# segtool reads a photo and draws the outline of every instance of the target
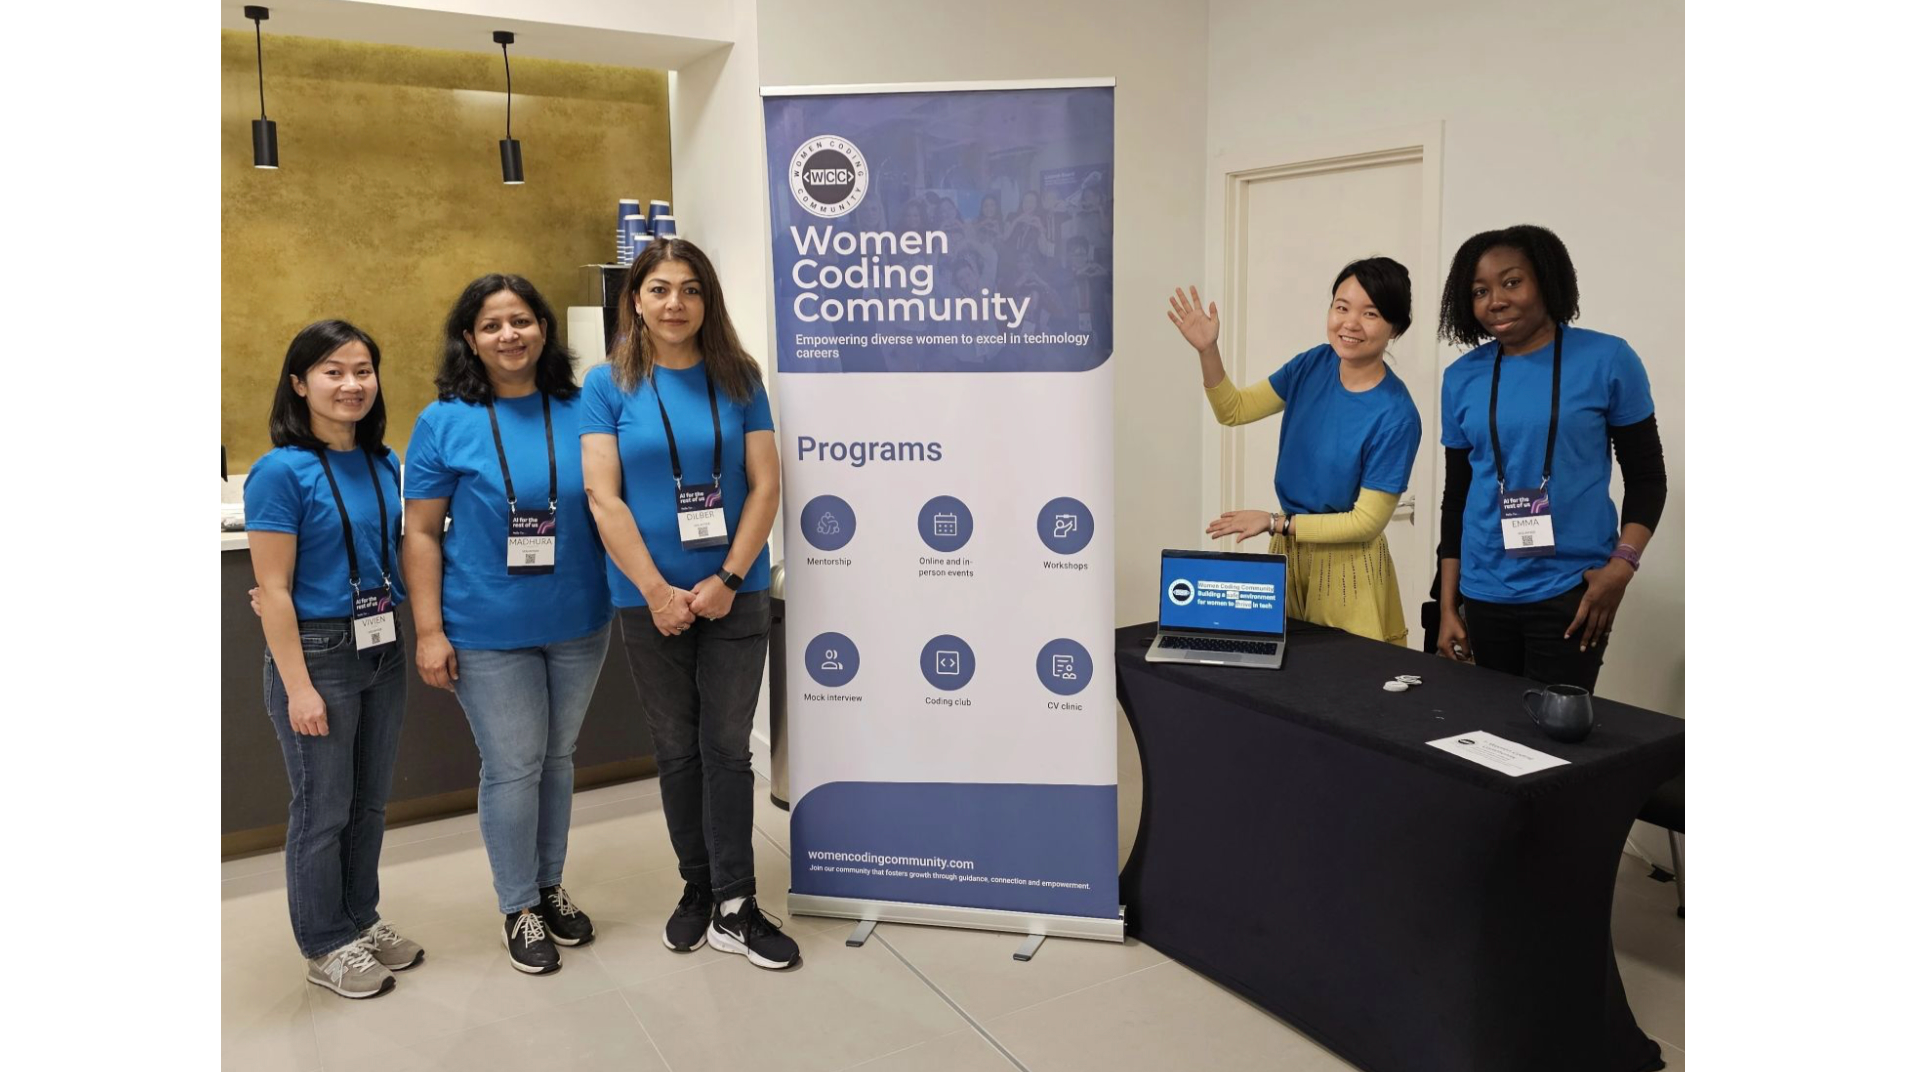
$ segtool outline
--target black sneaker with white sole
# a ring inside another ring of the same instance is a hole
[[[592,941],[595,936],[591,919],[575,905],[562,886],[558,885],[540,890],[542,899],[539,909],[546,929],[554,941],[561,946],[579,946]]]
[[[556,945],[551,939],[542,917],[533,905],[512,915],[505,915],[503,925],[503,938],[512,966],[519,971],[531,974],[550,974],[560,969],[561,959]]]
[[[705,942],[716,904],[709,886],[687,883],[681,899],[665,925],[665,946],[674,951],[684,953],[699,949]]]
[[[720,951],[745,955],[756,966],[773,970],[786,969],[799,957],[798,945],[779,930],[782,921],[773,919],[761,911],[755,897],[750,896],[731,914],[717,914],[707,933],[709,944]]]

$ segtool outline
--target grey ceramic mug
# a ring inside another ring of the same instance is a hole
[[[1577,742],[1585,739],[1596,724],[1589,692],[1576,686],[1558,684],[1526,691],[1523,696],[1524,709],[1542,732],[1554,739],[1565,742]],[[1538,698],[1533,707],[1530,702],[1532,697]]]

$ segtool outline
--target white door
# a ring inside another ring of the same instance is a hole
[[[1322,146],[1229,154],[1215,165],[1216,273],[1202,291],[1219,303],[1227,372],[1240,386],[1264,379],[1294,355],[1323,342],[1333,278],[1350,261],[1376,255],[1392,257],[1410,270],[1413,296],[1412,327],[1390,347],[1390,366],[1406,385],[1421,416],[1424,431],[1411,477],[1387,530],[1413,646],[1421,648],[1419,606],[1427,597],[1435,566],[1439,384],[1435,330],[1443,272],[1440,256],[1440,128],[1433,127]],[[1236,429],[1221,429],[1206,415],[1206,502],[1208,515],[1240,508],[1272,509],[1280,416]],[[1257,537],[1236,549],[1262,550],[1265,537]]]

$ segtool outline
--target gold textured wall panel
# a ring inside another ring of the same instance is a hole
[[[502,185],[498,146],[506,122],[502,52],[456,52],[271,35],[264,38],[266,105],[278,128],[280,169],[252,168],[250,121],[259,115],[254,35],[222,31],[222,437],[233,473],[244,470],[270,447],[266,417],[285,349],[299,328],[317,319],[339,316],[370,332],[382,349],[389,442],[403,450],[417,414],[431,399],[443,319],[462,286],[489,270],[520,273],[536,283],[562,319],[565,306],[587,303],[580,265],[614,260],[614,207],[619,197],[671,198],[666,72],[511,57],[515,136],[523,143],[526,183]]]

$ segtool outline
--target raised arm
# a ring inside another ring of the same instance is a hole
[[[1214,301],[1205,307],[1194,285],[1188,298],[1181,287],[1170,299],[1171,308],[1168,317],[1188,343],[1198,352],[1207,399],[1220,423],[1229,426],[1250,423],[1281,411],[1285,404],[1266,380],[1241,391],[1231,382],[1225,372],[1218,346],[1219,329],[1218,312]]]

